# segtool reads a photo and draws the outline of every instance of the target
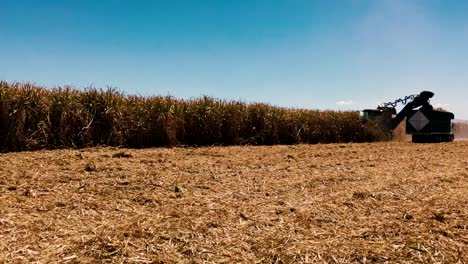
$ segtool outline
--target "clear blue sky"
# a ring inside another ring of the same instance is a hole
[[[52,1],[48,0],[2,0],[0,7],[0,79],[11,81],[32,82],[50,87],[70,84],[78,88],[112,86],[128,93],[172,95],[185,98],[197,97],[203,94],[221,98],[265,102],[275,105],[324,109],[358,109],[376,107],[378,102],[391,100],[426,89],[437,93],[432,104],[443,106],[454,112],[457,118],[468,119],[468,1],[450,0],[172,0],[121,1],[101,0]]]

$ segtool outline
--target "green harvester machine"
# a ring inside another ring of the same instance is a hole
[[[434,96],[434,92],[424,91],[417,95],[411,95],[393,102],[386,103],[380,106],[376,109],[367,109],[363,110],[364,117],[374,122],[390,135],[395,128],[406,118],[406,133],[412,135],[412,142],[417,143],[427,143],[452,142],[454,138],[452,123],[454,117],[453,113],[433,108],[429,101]],[[395,107],[400,103],[404,104],[404,107],[398,114]]]

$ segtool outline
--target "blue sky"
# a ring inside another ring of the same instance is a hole
[[[78,88],[111,86],[125,92],[145,95],[158,94],[187,98],[207,95],[226,99],[265,102],[281,106],[344,110],[376,107],[379,102],[388,101],[426,90],[436,92],[432,105],[442,106],[454,112],[457,118],[468,119],[468,49],[468,1],[446,0],[230,0],[113,1],[109,0],[51,1],[2,0],[0,7],[0,79],[11,81],[32,82],[50,87],[70,84]]]

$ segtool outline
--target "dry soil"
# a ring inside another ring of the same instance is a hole
[[[468,141],[438,144],[413,144],[409,142],[396,142],[364,144],[294,145],[296,146],[179,148],[135,150],[104,148],[31,152],[0,154],[0,263],[210,263],[362,263],[377,262],[400,263],[466,263],[468,257]]]

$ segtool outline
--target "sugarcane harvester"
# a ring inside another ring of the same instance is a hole
[[[412,142],[417,143],[453,142],[454,136],[452,126],[452,121],[454,118],[454,114],[440,109],[434,109],[429,100],[434,96],[434,92],[424,91],[417,95],[411,95],[401,99],[396,100],[392,102],[385,103],[377,107],[377,109],[367,109],[363,110],[363,115],[368,119],[373,121],[389,135],[391,136],[393,130],[397,128],[402,121],[406,119],[406,133],[412,135]],[[401,111],[397,113],[396,108],[399,103],[405,105]]]

